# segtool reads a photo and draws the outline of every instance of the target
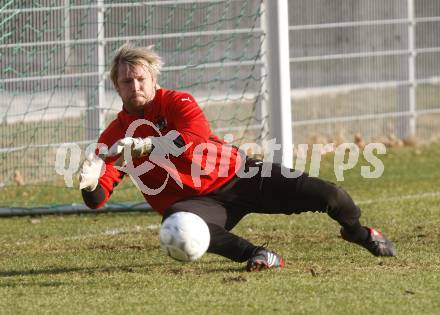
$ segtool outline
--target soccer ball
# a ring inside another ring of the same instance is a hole
[[[204,220],[195,214],[188,212],[176,212],[164,220],[161,226],[160,233],[160,241],[161,249],[168,255],[176,260],[188,262],[189,261],[193,261],[199,258],[207,251],[210,240],[210,235],[208,227]]]

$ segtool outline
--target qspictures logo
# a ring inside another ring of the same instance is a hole
[[[112,164],[117,169],[131,176],[139,189],[146,195],[157,195],[164,189],[170,180],[174,181],[183,190],[184,185],[179,172],[171,157],[177,158],[188,159],[188,155],[183,156],[194,143],[188,143],[183,146],[176,145],[176,141],[180,135],[177,131],[173,130],[165,134],[153,123],[144,119],[137,119],[126,130],[125,138],[133,137],[137,128],[146,125],[154,129],[158,136],[153,138],[154,147],[146,159],[140,164],[134,162],[130,148],[125,148],[118,157],[117,162]],[[228,143],[233,141],[233,136],[229,133],[225,138],[226,143],[220,146],[210,142],[205,142],[195,145],[192,151],[190,163],[192,186],[199,188],[202,184],[202,176],[217,172],[216,177],[227,177],[230,169],[234,169],[237,176],[241,178],[250,178],[256,175],[261,167],[261,176],[266,177],[271,176],[275,152],[281,148],[274,138],[266,142],[264,148],[256,143],[245,143],[239,146],[240,159],[231,159],[233,147]],[[334,151],[333,170],[337,181],[344,181],[344,172],[354,168],[359,162],[359,158],[362,154],[366,165],[361,165],[360,171],[363,178],[380,178],[384,172],[384,165],[377,155],[386,154],[386,146],[382,143],[369,143],[362,149],[353,143],[344,143],[337,145],[331,143],[327,144],[300,144],[295,147],[297,152],[293,169],[282,167],[281,171],[283,176],[287,178],[295,178],[307,171],[310,177],[319,177],[322,156]],[[65,143],[58,148],[56,153],[55,170],[59,175],[63,176],[66,187],[73,187],[73,178],[79,171],[82,152],[79,146],[74,143]],[[109,151],[107,145],[100,143],[92,143],[85,149],[85,156],[91,156],[95,159],[101,158],[105,159]],[[245,168],[241,166],[246,158],[245,152],[249,151],[265,156],[260,166]],[[166,174],[159,184],[155,182],[155,188],[149,187],[148,176],[144,176],[156,168],[162,168]],[[106,164],[104,163],[100,175],[105,173]],[[310,158],[309,167],[306,171],[307,159]]]

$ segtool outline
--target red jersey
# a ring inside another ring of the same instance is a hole
[[[178,201],[194,196],[208,194],[226,183],[233,177],[241,165],[242,161],[237,148],[227,144],[212,133],[208,122],[203,112],[194,99],[190,94],[173,90],[159,89],[156,93],[154,100],[145,107],[144,118],[128,114],[125,110],[121,111],[100,136],[98,142],[104,144],[109,148],[117,141],[128,136],[136,138],[157,137],[162,136],[173,130],[177,131],[187,148],[180,156],[166,155],[167,164],[173,166],[174,171],[163,165],[158,165],[156,160],[150,156],[146,156],[133,160],[133,165],[137,167],[146,161],[150,166],[145,173],[137,178],[151,191],[159,192],[153,194],[142,192],[146,200],[154,209],[162,214],[169,206]],[[104,160],[106,166],[104,174],[100,177],[99,182],[105,193],[105,198],[97,207],[101,207],[109,198],[114,188],[121,180],[125,173],[114,166],[116,158]],[[149,122],[136,128],[133,135],[126,135],[129,125],[139,119],[144,119]],[[202,170],[200,175],[193,177],[194,169]]]

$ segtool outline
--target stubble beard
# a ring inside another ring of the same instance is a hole
[[[125,102],[124,103],[126,108],[128,108],[132,109],[138,114],[142,114],[144,110],[145,106],[147,106],[154,100],[156,93],[156,88],[152,86],[152,93],[149,94],[148,98],[144,93],[136,94],[136,96],[131,98]],[[141,101],[136,100],[140,97],[144,99]]]

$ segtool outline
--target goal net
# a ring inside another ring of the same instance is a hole
[[[121,100],[114,91],[108,76],[109,66],[114,53],[123,43],[130,42],[137,46],[154,45],[154,49],[162,56],[165,64],[158,83],[165,88],[183,90],[193,94],[209,118],[213,131],[220,136],[231,134],[233,143],[258,142],[265,137],[259,108],[264,91],[264,74],[261,63],[263,35],[260,25],[261,0],[207,1],[131,1],[87,0],[49,0],[21,1],[2,1],[0,9],[0,63],[1,67],[0,90],[0,208],[51,208],[61,204],[82,203],[77,183],[79,161],[73,161],[70,149],[62,166],[75,171],[72,187],[67,187],[64,179],[56,170],[57,151],[63,143],[72,143],[80,148],[82,160],[86,146],[96,141],[99,134],[121,108]],[[142,201],[140,195],[128,181],[112,197],[112,202]]]
[[[109,66],[114,52],[127,41],[139,46],[153,45],[166,62],[158,83],[165,88],[182,90],[193,94],[209,119],[214,132],[236,144],[253,143],[261,145],[284,126],[291,126],[294,144],[358,142],[380,142],[393,146],[440,140],[440,0],[388,0],[354,0],[348,1],[288,0],[288,31],[289,51],[291,118],[277,110],[287,108],[282,104],[268,104],[268,90],[275,91],[276,80],[268,81],[276,45],[269,46],[268,26],[283,19],[268,18],[272,11],[275,0],[117,0],[2,0],[0,4],[0,206],[8,214],[13,208],[37,209],[73,209],[83,203],[77,187],[78,170],[86,147],[95,142],[100,133],[121,109],[121,102],[114,90],[108,77]],[[117,189],[110,200],[115,208],[127,208],[126,202],[144,204],[141,196],[129,181],[125,180]],[[56,169],[67,169],[73,174],[71,183]],[[62,145],[67,144],[64,154],[56,155]],[[80,151],[80,158],[75,159],[75,151]]]

